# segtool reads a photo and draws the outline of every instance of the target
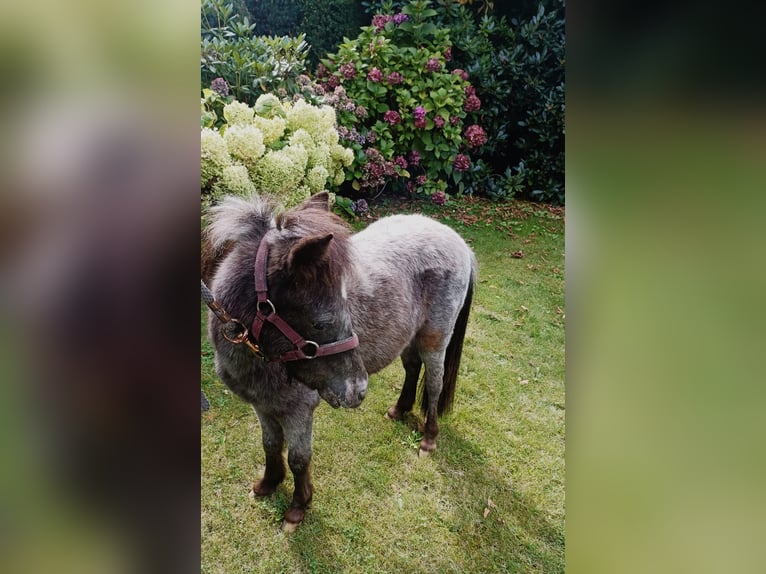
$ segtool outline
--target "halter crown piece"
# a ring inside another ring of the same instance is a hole
[[[262,238],[257,251],[254,268],[255,287],[257,295],[257,308],[251,331],[252,337],[258,342],[264,324],[268,322],[275,326],[296,348],[281,355],[275,360],[283,362],[308,359],[341,353],[355,348],[360,344],[357,335],[353,332],[351,337],[335,342],[322,345],[304,338],[300,335],[284,320],[279,316],[273,304],[268,298],[267,275],[267,266],[269,245],[267,240],[272,231],[270,231]]]

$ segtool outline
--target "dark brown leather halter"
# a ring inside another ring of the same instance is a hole
[[[341,353],[355,348],[360,344],[357,335],[353,332],[351,337],[328,344],[321,345],[313,341],[307,340],[300,335],[284,320],[279,316],[273,304],[268,298],[267,275],[267,267],[269,244],[267,240],[271,232],[267,232],[260,242],[257,252],[254,268],[255,287],[257,295],[257,309],[251,330],[252,337],[258,342],[264,323],[268,322],[275,326],[296,348],[283,354],[276,359],[270,359],[280,362],[308,359]]]

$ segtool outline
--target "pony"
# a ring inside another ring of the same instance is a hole
[[[330,211],[329,194],[323,191],[292,210],[279,213],[273,200],[255,195],[250,198],[229,197],[210,209],[203,245],[203,276],[220,306],[246,326],[251,326],[249,345],[233,343],[212,311],[208,317],[208,334],[214,349],[216,375],[239,397],[253,406],[261,426],[265,463],[264,476],[253,485],[254,496],[271,495],[286,476],[282,449],[287,445],[287,461],[294,478],[295,490],[282,524],[285,531],[294,531],[304,518],[314,493],[311,474],[313,412],[322,398],[333,407],[358,408],[367,392],[368,377],[400,357],[406,374],[399,400],[385,413],[388,418],[401,420],[413,407],[422,370],[421,408],[426,420],[418,455],[428,455],[436,449],[437,417],[451,410],[461,354],[477,272],[476,257],[461,237],[449,227],[421,215],[398,215],[382,218],[354,235],[347,223]]]

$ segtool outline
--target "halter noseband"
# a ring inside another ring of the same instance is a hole
[[[257,307],[251,330],[252,337],[258,342],[264,324],[268,321],[278,329],[296,348],[283,354],[275,360],[283,362],[307,359],[336,354],[356,348],[360,344],[357,335],[353,332],[351,337],[331,343],[322,345],[304,338],[291,328],[289,324],[279,316],[273,304],[268,298],[267,275],[268,246],[267,238],[271,232],[267,232],[260,242],[256,256],[254,268],[255,287],[257,295]]]

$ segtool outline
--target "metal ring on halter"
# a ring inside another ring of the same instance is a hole
[[[239,344],[245,342],[248,338],[249,334],[247,329],[239,320],[231,318],[229,322],[221,325],[221,332],[223,337],[228,341],[234,344]],[[235,324],[240,331],[239,333],[234,336],[230,337],[227,331],[227,326],[231,323]]]
[[[303,352],[307,359],[312,359],[316,357],[318,353],[320,346],[319,344],[313,341],[306,341],[301,350]],[[306,353],[306,348],[313,345],[313,354]]]
[[[268,316],[273,315],[271,314],[276,314],[276,311],[274,306],[272,302],[268,299],[264,300],[266,301],[261,301],[257,303],[257,307],[258,309],[263,315]],[[261,308],[262,303],[263,304],[267,304],[269,312],[264,312]]]

